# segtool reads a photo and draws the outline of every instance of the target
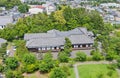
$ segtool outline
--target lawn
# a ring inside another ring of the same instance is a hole
[[[118,78],[118,74],[116,70],[109,69],[108,66],[109,65],[103,64],[90,64],[86,65],[82,65],[78,66],[78,69],[80,78]]]
[[[75,78],[74,68],[70,68],[70,76],[67,78]]]
[[[49,74],[40,74],[37,70],[37,72],[29,74],[25,73],[24,74],[24,78],[49,78],[49,75],[48,77]],[[70,68],[70,76],[67,78],[75,78],[75,76],[74,69],[72,68]]]

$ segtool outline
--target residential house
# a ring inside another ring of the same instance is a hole
[[[45,10],[48,15],[49,15],[56,10],[56,6],[52,3],[50,2],[46,2],[46,4],[42,4],[43,7],[45,7]]]
[[[93,36],[95,35],[90,31],[86,31],[88,30],[86,28],[82,28],[82,27],[80,28],[76,28],[72,30],[67,31],[63,31],[55,30],[55,29],[47,31],[47,33],[33,33],[25,34],[24,36],[24,40],[26,40],[26,46],[28,49],[29,50],[35,52],[36,52],[40,51],[45,52],[49,50],[55,51],[59,51],[63,49],[64,49],[65,39],[66,37],[69,38],[70,42],[71,40],[73,50],[84,49],[91,49],[94,42]]]
[[[100,4],[101,9],[102,8],[115,7],[120,7],[120,4],[114,3],[104,3]]]
[[[29,11],[30,14],[34,14],[43,13],[45,11],[45,7],[44,7],[41,5],[32,5],[30,6],[31,8],[30,7]]]
[[[0,29],[1,29],[5,28],[7,24],[12,23],[13,23],[13,17],[11,16],[0,16]]]

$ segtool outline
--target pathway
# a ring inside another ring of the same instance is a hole
[[[76,78],[79,78],[79,75],[76,63],[74,66],[74,70],[75,72]]]
[[[118,73],[119,77],[120,78],[120,69],[116,69],[119,74]]]

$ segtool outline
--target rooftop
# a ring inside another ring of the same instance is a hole
[[[93,36],[93,33],[91,31],[87,31],[87,29],[85,28],[75,28],[75,29],[68,31],[61,31],[53,29],[54,30],[50,30],[46,33],[39,33],[25,34],[24,36],[24,40],[27,40],[26,46],[29,48],[35,48],[44,47],[48,47],[55,46],[53,47],[59,46],[63,46],[65,42],[65,39],[66,37],[69,38],[72,44],[90,44],[94,43],[94,41],[91,37]]]
[[[12,16],[0,16],[0,25],[6,25],[13,22],[13,20]]]

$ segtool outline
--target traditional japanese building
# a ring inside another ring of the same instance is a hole
[[[63,31],[55,30],[55,29],[47,31],[47,33],[35,33],[25,34],[24,36],[24,40],[26,40],[26,47],[31,51],[36,51],[34,52],[42,51],[42,52],[50,50],[53,51],[61,51],[59,50],[64,49],[65,39],[66,37],[69,38],[70,42],[71,40],[73,50],[84,49],[91,49],[93,45],[94,41],[93,37],[94,35],[91,31],[87,31],[87,29],[85,28],[79,27],[81,28],[76,28],[72,30],[67,31]]]

